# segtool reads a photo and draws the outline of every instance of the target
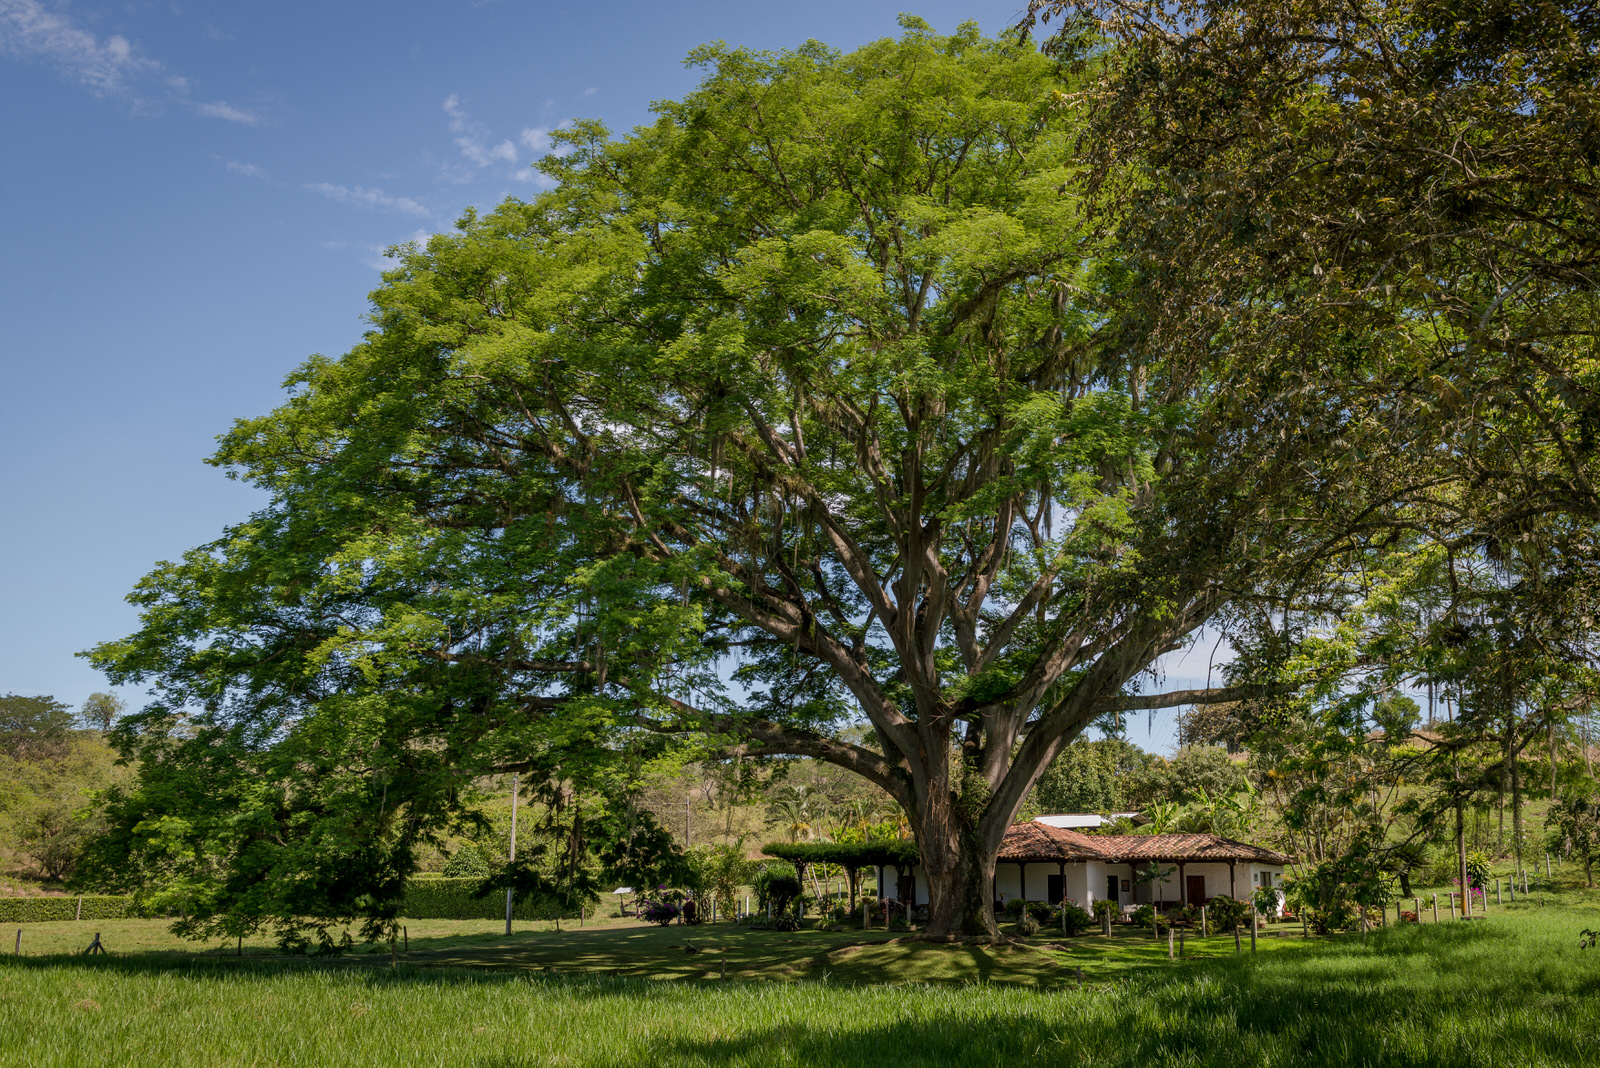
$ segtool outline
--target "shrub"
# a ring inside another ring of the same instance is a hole
[[[473,878],[481,880],[488,877],[490,869],[481,852],[476,846],[468,844],[464,846],[451,857],[442,870],[441,875],[447,878]]]
[[[1029,901],[1027,905],[1027,913],[1041,925],[1053,922],[1056,912],[1056,908],[1045,902],[1037,902]]]
[[[1278,892],[1268,885],[1257,888],[1255,893],[1250,895],[1250,904],[1254,906],[1258,916],[1265,920],[1274,920],[1278,918]]]
[[[770,904],[774,918],[785,913],[792,902],[801,895],[803,887],[793,865],[783,862],[764,864],[752,879],[752,886],[756,893],[759,908],[764,912]]]
[[[1207,906],[1207,921],[1212,930],[1225,933],[1247,924],[1249,913],[1246,903],[1226,896],[1219,896],[1211,899]]]
[[[1070,936],[1075,936],[1081,934],[1090,929],[1094,922],[1089,912],[1078,906],[1070,903],[1063,903],[1060,911],[1064,933]]]
[[[910,930],[910,925],[906,918],[903,910],[895,910],[894,914],[888,925],[888,930],[895,932],[906,932]]]
[[[662,901],[649,901],[643,907],[640,914],[642,918],[649,922],[664,926],[670,923],[681,915],[680,907],[674,903]]]
[[[0,897],[0,923],[14,923],[60,921],[70,921],[80,917],[77,896]],[[117,895],[83,895],[81,919],[121,919],[148,915],[146,911],[138,908],[132,897]]]
[[[1031,937],[1037,934],[1041,927],[1030,912],[1024,912],[1014,925],[1015,932],[1023,937]]]
[[[1467,874],[1470,887],[1480,891],[1486,888],[1491,874],[1490,859],[1483,851],[1475,850],[1467,854],[1466,861]],[[1458,875],[1452,881],[1459,881]]]
[[[1174,908],[1167,913],[1167,919],[1172,922],[1190,923],[1198,925],[1201,916],[1200,905],[1188,905]]]
[[[1307,907],[1302,910],[1301,916],[1312,930],[1319,934],[1349,929],[1358,926],[1362,913],[1360,906],[1348,900],[1342,900],[1324,908]]]
[[[1121,909],[1119,902],[1106,898],[1095,901],[1093,905],[1094,916],[1103,920],[1108,915],[1114,919],[1120,915]]]
[[[1135,925],[1141,927],[1151,927],[1155,920],[1155,911],[1152,905],[1145,904],[1137,906],[1131,913],[1131,922]]]
[[[1021,898],[1014,898],[1006,902],[1004,909],[1006,916],[1013,921],[1019,919],[1027,908],[1028,902]]]

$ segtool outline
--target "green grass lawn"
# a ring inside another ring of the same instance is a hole
[[[413,967],[457,967],[594,974],[630,978],[764,980],[822,979],[847,984],[922,983],[1006,983],[1045,988],[1076,984],[1104,982],[1143,970],[1182,968],[1236,953],[1233,937],[1185,938],[1178,948],[1180,962],[1169,961],[1166,939],[1156,940],[1149,930],[1117,926],[1109,940],[1097,934],[1067,939],[1044,932],[1027,943],[1010,946],[941,945],[876,930],[773,932],[747,929],[730,923],[662,927],[614,918],[577,926],[519,922],[507,937],[502,921],[406,921],[408,949],[398,945],[393,959],[388,944],[357,946],[334,966],[390,968],[391,961]],[[238,958],[279,966],[293,965],[265,937],[197,946],[171,936],[164,919],[23,924],[22,947],[24,957],[78,955],[98,932],[112,954],[172,962],[197,958],[236,962]],[[1261,952],[1275,952],[1301,943],[1301,928],[1278,925],[1264,929],[1257,946]],[[1248,932],[1240,941],[1248,952]]]
[[[106,958],[27,955],[28,948],[80,950],[92,925],[36,924],[24,931],[25,956],[0,958],[0,1064],[55,1065],[621,1065],[990,1066],[1079,1064],[1102,1066],[1228,1065],[1600,1065],[1600,952],[1578,949],[1578,930],[1600,926],[1600,895],[1569,889],[1491,911],[1489,920],[1410,926],[1324,940],[1298,938],[1298,929],[1261,939],[1261,952],[1234,957],[1232,939],[1188,940],[1188,959],[1173,963],[1145,931],[1002,949],[894,941],[881,932],[745,932],[730,927],[650,928],[620,921],[556,933],[545,923],[507,939],[496,924],[412,923],[411,954],[391,969],[387,949],[325,961],[283,958],[260,949],[239,960],[217,945],[199,955],[180,951],[154,921],[95,922],[116,953]]]

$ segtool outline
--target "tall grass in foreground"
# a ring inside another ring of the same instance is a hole
[[[527,1065],[760,1065],[849,1066],[1082,1064],[1099,1066],[1428,1065],[1600,1066],[1600,952],[1579,952],[1572,911],[1384,931],[1371,936],[1142,975],[1107,986],[1045,992],[1016,987],[845,986],[828,982],[772,983],[661,982],[435,969],[384,969],[194,961],[27,959],[0,962],[0,1063],[36,1065]]]

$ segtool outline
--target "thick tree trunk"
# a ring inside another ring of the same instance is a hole
[[[958,808],[959,801],[948,789],[931,791],[919,810],[911,814],[928,889],[929,920],[924,934],[932,938],[965,937],[996,939],[1000,937],[993,913],[992,894],[998,839],[988,843]]]
[[[945,849],[933,849],[929,840],[919,842],[927,878],[930,905],[929,920],[925,933],[932,938],[957,937],[1000,939],[993,911],[993,892],[996,850],[981,848],[974,831],[944,836]]]

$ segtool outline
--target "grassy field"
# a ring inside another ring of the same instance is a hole
[[[1264,938],[1259,954],[1234,957],[1231,939],[1189,940],[1189,959],[1171,963],[1146,933],[1068,940],[1066,949],[956,947],[903,942],[859,932],[777,934],[702,927],[657,929],[619,923],[577,931],[532,930],[507,939],[490,924],[411,923],[412,953],[394,969],[385,950],[319,962],[213,947],[203,955],[182,952],[149,920],[95,923],[118,953],[106,958],[29,955],[0,959],[0,1064],[55,1065],[597,1065],[1092,1065],[1101,1066],[1206,1065],[1600,1065],[1600,952],[1578,949],[1578,930],[1600,925],[1594,892],[1567,891],[1492,910],[1488,921],[1425,924],[1332,939]],[[80,950],[88,925],[38,924],[24,932],[25,948]]]
[[[1067,939],[1041,935],[1024,946],[943,946],[875,930],[776,932],[753,930],[730,924],[662,927],[615,919],[579,928],[548,923],[520,924],[508,938],[500,921],[408,921],[409,950],[399,948],[392,959],[388,945],[359,946],[330,966],[389,969],[392,962],[412,967],[459,967],[542,972],[551,971],[646,979],[715,979],[746,980],[826,979],[836,983],[1009,983],[1044,988],[1075,984],[1105,982],[1139,971],[1172,968],[1165,940],[1155,941],[1150,931],[1118,926],[1109,940],[1098,935]],[[39,923],[24,925],[22,946],[24,958],[80,954],[96,933],[116,956],[137,955],[149,962],[206,959],[287,967],[297,962],[278,953],[267,938],[197,946],[173,938],[163,920],[110,920],[91,923]],[[1236,954],[1232,937],[1185,938],[1180,967]],[[1265,929],[1257,944],[1261,952],[1274,952],[1300,943],[1300,928],[1281,925]]]

